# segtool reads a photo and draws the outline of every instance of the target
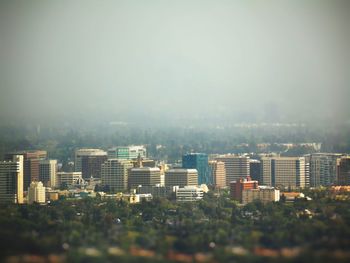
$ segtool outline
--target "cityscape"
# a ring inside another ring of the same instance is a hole
[[[350,1],[343,0],[295,1],[270,1],[187,0],[168,1],[78,0],[45,1],[37,0],[0,0],[0,263],[52,263],[137,262],[204,263],[248,262],[259,263],[350,262],[350,15]]]

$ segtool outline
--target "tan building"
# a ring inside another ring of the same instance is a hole
[[[226,174],[225,163],[220,161],[209,161],[209,166],[211,171],[211,175],[213,183],[213,185],[217,188],[221,188],[226,187]]]
[[[29,189],[28,187],[28,196],[27,198],[28,204],[39,203],[45,203],[46,201],[45,188],[42,183],[43,182],[32,182],[30,185]]]
[[[6,202],[12,203],[23,204],[23,179],[24,161],[24,157],[21,155],[13,155],[12,160],[0,162],[0,202],[3,203],[8,203]]]
[[[269,202],[275,202],[279,201],[280,197],[280,191],[272,187],[260,186],[256,189],[252,189],[244,190],[242,192],[242,204],[246,205],[247,204],[253,202],[254,200],[258,200],[263,203],[265,204]]]
[[[128,185],[128,170],[134,167],[133,163],[129,160],[109,159],[104,163],[102,164],[101,171],[101,182],[102,186],[108,186],[110,192],[114,192],[123,191],[127,189]]]
[[[226,155],[221,155],[216,158],[215,159],[224,163],[225,164],[226,178],[226,185],[229,186],[230,182],[238,180],[241,178],[246,178],[251,175],[250,174],[250,169],[249,160],[250,158],[246,156],[240,156],[230,154]]]
[[[128,185],[129,189],[133,188],[136,189],[139,185],[146,186],[154,186],[161,183],[161,179],[160,170],[158,167],[152,167],[154,168],[148,167],[140,167],[138,168],[133,168],[129,170]]]
[[[280,187],[284,188],[289,187],[293,189],[298,188],[305,188],[305,157],[264,157],[261,159],[262,179],[262,185]]]
[[[193,185],[191,186],[197,186],[198,182],[198,171],[195,169],[170,169],[165,172],[165,186],[168,187],[177,186],[181,187]]]

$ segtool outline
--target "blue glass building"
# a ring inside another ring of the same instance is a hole
[[[209,167],[208,160],[208,155],[204,153],[189,153],[182,156],[182,164],[183,168],[188,169],[197,169],[198,173],[198,184],[204,184],[211,185],[212,183]]]

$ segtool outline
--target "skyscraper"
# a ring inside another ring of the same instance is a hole
[[[85,180],[92,177],[96,178],[100,178],[101,176],[101,166],[107,159],[107,153],[104,151],[100,149],[80,149],[75,152],[75,171],[78,172],[82,172],[82,176]]]
[[[211,177],[209,169],[208,159],[208,155],[204,153],[187,153],[189,154],[185,154],[182,158],[182,164],[183,168],[190,169],[196,169],[198,172],[198,185],[203,184],[211,185],[212,183]]]
[[[262,184],[269,186],[288,187],[295,188],[305,188],[305,157],[264,157],[261,159],[262,179]]]
[[[261,164],[259,160],[251,159],[249,160],[250,172],[250,177],[254,180],[259,181],[257,182],[261,183]]]
[[[216,188],[222,188],[226,186],[226,173],[225,166],[224,162],[218,161],[212,160],[214,161],[209,161],[209,165],[213,184]]]
[[[128,170],[132,168],[133,168],[133,163],[129,160],[108,159],[105,163],[102,164],[101,173],[101,182],[103,186],[108,186],[109,190],[112,192],[116,192],[126,190],[128,187]]]
[[[56,182],[57,164],[57,160],[40,160],[39,165],[39,179],[43,184],[44,186],[48,187],[52,187],[52,188],[56,186]]]
[[[23,202],[23,169],[24,157],[21,155],[13,155],[12,160],[6,161],[1,161],[0,164],[0,202],[4,203],[8,202],[22,204]]]
[[[327,153],[317,153],[309,155],[309,158],[310,186],[314,187],[323,186],[328,186],[336,184],[337,178],[337,159],[341,157],[341,154]]]
[[[161,179],[160,170],[158,167],[153,168],[149,167],[140,167],[138,168],[132,168],[129,170],[128,185],[129,188],[134,188],[136,189],[139,185],[146,186],[153,186],[157,185],[161,183]]]
[[[214,158],[218,161],[224,162],[225,166],[226,174],[226,185],[229,186],[230,182],[238,180],[241,178],[246,178],[251,175],[250,174],[249,157],[245,156],[238,156],[230,154],[226,154],[228,155],[222,155],[216,158]]]
[[[340,185],[350,185],[350,156],[346,156],[339,158],[337,161],[337,184]]]

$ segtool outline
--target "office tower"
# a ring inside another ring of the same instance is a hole
[[[127,189],[128,185],[128,170],[134,167],[132,162],[130,160],[114,159],[109,159],[104,163],[102,164],[101,173],[102,186],[108,186],[110,192],[114,192],[123,191]]]
[[[249,176],[250,176],[250,174],[249,157],[243,156],[237,156],[229,154],[227,155],[222,155],[216,158],[217,162],[218,161],[224,162],[225,166],[226,174],[226,185],[229,186],[230,182],[238,180],[241,178],[245,178]]]
[[[350,156],[343,156],[337,160],[337,184],[340,185],[350,185]]]
[[[242,190],[242,204],[245,205],[254,201],[257,200],[265,204],[269,202],[278,202],[280,199],[280,191],[272,187],[266,186],[260,186],[256,189]]]
[[[176,191],[176,200],[180,202],[189,202],[198,201],[202,199],[203,199],[203,197],[204,193],[202,188],[195,186],[185,186],[182,188],[178,188]]]
[[[208,155],[203,153],[187,153],[189,154],[185,154],[182,158],[182,167],[186,169],[196,169],[198,172],[198,185],[203,184],[211,185],[212,183],[208,162]]]
[[[24,161],[24,157],[21,155],[12,155],[12,160],[4,161],[0,161],[0,203],[12,203],[23,204],[23,179]]]
[[[262,179],[262,184],[269,186],[284,187],[297,188],[305,188],[305,157],[264,157],[261,159]]]
[[[325,153],[315,153],[306,157],[309,161],[310,181],[310,186],[314,187],[325,186],[330,186],[336,184],[337,178],[337,159],[341,157],[341,154]]]
[[[213,160],[215,161],[209,161],[209,166],[213,183],[213,185],[217,188],[221,188],[226,187],[226,174],[225,165],[223,162]]]
[[[250,176],[252,180],[255,180],[261,183],[261,174],[260,176],[261,170],[261,164],[259,160],[251,159],[249,161],[250,172]]]
[[[28,187],[28,204],[39,203],[45,203],[46,201],[45,191],[45,187],[43,186],[42,182],[33,182],[30,185],[29,189]]]
[[[104,151],[100,149],[80,149],[75,152],[75,171],[78,172],[82,172],[82,176],[84,179],[93,177],[94,178],[100,178],[101,176],[101,166],[107,159],[107,153]]]
[[[5,157],[6,160],[12,160],[12,156],[17,155],[21,155],[24,157],[23,184],[23,191],[26,191],[30,185],[31,182],[35,181],[39,181],[39,164],[40,160],[42,160],[46,159],[47,155],[46,151],[39,150],[35,150],[33,151],[23,151],[12,153],[6,154]]]
[[[257,189],[258,189],[258,181],[252,180],[249,176],[246,178],[241,178],[235,181],[231,181],[230,184],[230,190],[231,198],[235,199],[236,200],[242,202],[242,193],[244,190]]]
[[[111,159],[119,159],[134,160],[138,158],[139,155],[142,159],[146,158],[146,149],[144,145],[135,146],[131,145],[133,146],[120,146],[112,148],[108,150],[108,158]]]
[[[156,167],[157,168],[145,167],[141,167],[139,168],[132,168],[129,170],[128,185],[129,189],[136,189],[139,185],[146,186],[153,186],[157,185],[161,183],[160,169]]]
[[[64,186],[69,187],[69,186],[82,184],[83,181],[81,172],[58,172],[56,175],[57,180],[56,183],[56,187],[59,188]]]
[[[43,184],[44,186],[54,188],[56,184],[57,163],[57,160],[40,160],[39,165],[39,179]]]
[[[192,185],[193,186],[197,186],[198,182],[198,173],[196,169],[170,169],[165,172],[165,186],[168,187],[178,186],[181,187]]]

